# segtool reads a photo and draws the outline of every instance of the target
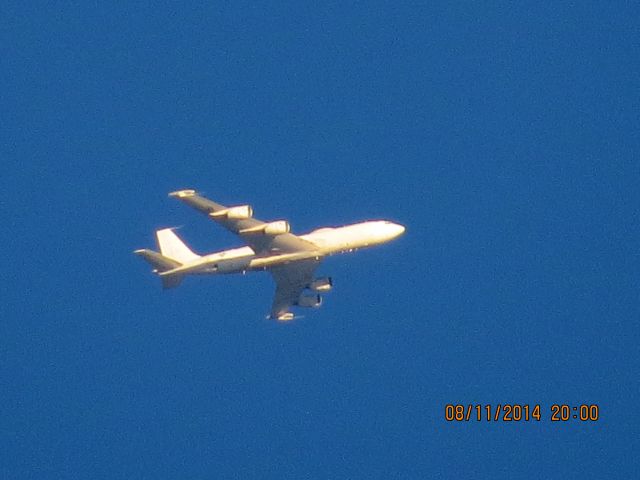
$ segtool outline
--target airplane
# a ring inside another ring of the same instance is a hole
[[[227,207],[208,199],[190,188],[169,193],[170,197],[175,198],[206,215],[214,221],[242,238],[248,246],[202,255],[195,254],[178,236],[171,227],[156,231],[157,242],[160,252],[144,249],[133,251],[154,267],[153,272],[158,274],[165,289],[177,287],[186,275],[198,275],[244,273],[251,271],[269,271],[276,284],[275,297],[268,318],[280,321],[290,321],[297,317],[290,311],[291,307],[319,307],[322,302],[321,293],[325,293],[332,289],[332,279],[328,277],[315,278],[315,271],[325,257],[333,254],[351,252],[359,249],[389,242],[405,232],[405,226],[385,220],[369,221],[338,227],[326,227],[317,229],[305,235],[295,235],[290,232],[290,224],[285,220],[266,222],[254,218],[252,206],[246,205]]]

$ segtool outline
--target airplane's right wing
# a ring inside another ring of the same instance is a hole
[[[294,305],[307,306],[320,306],[321,300],[319,296],[301,296],[304,290],[313,280],[314,273],[321,260],[311,259],[291,263],[273,268],[270,271],[276,283],[276,289],[275,296],[271,310],[270,317],[274,319],[283,320],[292,320],[294,315],[289,312],[289,308]],[[301,304],[301,298],[307,303]]]
[[[237,207],[229,207],[219,204],[200,195],[194,190],[179,190],[168,195],[174,197],[204,214],[233,233],[239,235],[258,255],[265,254],[311,251],[318,250],[315,245],[290,233],[288,222],[282,220],[274,222],[266,222],[253,218],[252,208],[246,205]]]

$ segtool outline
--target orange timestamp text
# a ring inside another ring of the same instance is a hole
[[[573,406],[568,404],[554,404],[546,411],[548,415],[544,414],[545,410],[538,404],[499,404],[445,404],[444,419],[449,422],[466,422],[470,421],[499,422],[539,421],[547,419],[553,422],[566,422],[573,420],[585,422],[589,421],[594,422],[599,420],[599,406],[594,404],[582,404]]]

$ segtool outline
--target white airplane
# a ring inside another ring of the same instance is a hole
[[[248,205],[225,207],[202,196],[193,190],[180,190],[169,194],[203,213],[216,222],[242,238],[249,246],[222,251],[201,256],[194,253],[170,228],[158,230],[156,234],[160,253],[145,248],[134,251],[154,267],[153,272],[160,276],[164,289],[178,286],[185,275],[245,273],[249,271],[269,270],[276,283],[275,296],[269,318],[286,321],[295,319],[294,314],[289,311],[291,306],[306,307],[320,307],[322,300],[320,294],[332,289],[332,281],[330,277],[314,278],[314,272],[325,256],[351,251],[388,242],[404,233],[406,227],[387,221],[370,221],[334,228],[321,228],[304,235],[297,236],[291,233],[289,223],[284,220],[264,222],[254,218],[252,208]],[[314,294],[304,293],[307,289]]]

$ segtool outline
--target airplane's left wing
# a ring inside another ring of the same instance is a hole
[[[271,310],[270,317],[274,319],[283,320],[289,320],[293,319],[293,314],[288,310],[291,306],[296,305],[312,307],[319,306],[321,302],[321,298],[317,295],[311,296],[301,296],[304,290],[313,280],[314,273],[321,260],[312,259],[308,259],[276,267],[270,270],[276,284],[275,296]]]
[[[246,205],[235,207],[226,207],[202,196],[194,190],[179,190],[168,195],[174,197],[204,214],[233,233],[239,235],[257,254],[288,253],[292,252],[313,251],[317,249],[315,245],[294,235],[289,232],[289,223],[283,220],[272,222],[266,222],[253,218],[253,212],[250,206]]]

